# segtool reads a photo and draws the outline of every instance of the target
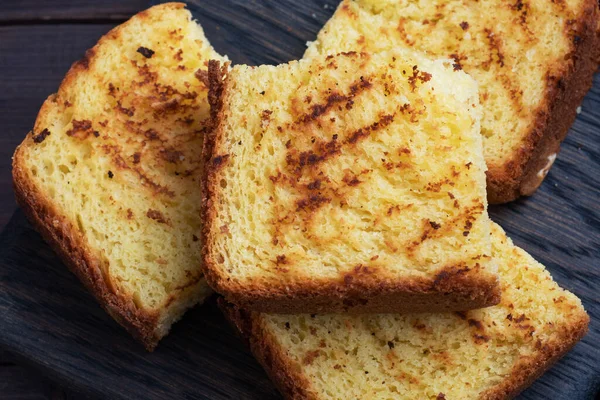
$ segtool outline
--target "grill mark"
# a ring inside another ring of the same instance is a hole
[[[315,104],[310,107],[310,113],[304,114],[297,118],[295,123],[296,125],[309,123],[318,119],[320,116],[325,114],[335,106],[344,103],[346,108],[351,109],[353,102],[353,98],[360,94],[362,92],[370,88],[372,85],[368,79],[361,77],[359,81],[353,83],[350,87],[350,94],[345,95],[335,92],[330,94],[327,98],[325,104]]]
[[[405,42],[407,45],[412,47],[415,43],[415,41],[408,38],[408,34],[406,30],[405,25],[407,21],[405,18],[400,18],[398,25],[396,29],[397,29],[401,37],[401,40]]]
[[[394,115],[389,114],[381,116],[379,120],[366,127],[360,128],[352,133],[348,139],[347,139],[346,143],[351,144],[356,144],[360,140],[369,136],[370,134],[386,127],[392,123],[394,119]]]
[[[494,62],[493,52],[495,53],[498,59],[496,62],[500,67],[504,67],[504,55],[501,48],[501,44],[497,37],[496,33],[492,29],[486,28],[484,30],[487,40],[488,45],[491,54],[488,60],[482,64],[486,69],[489,68],[490,64]]]

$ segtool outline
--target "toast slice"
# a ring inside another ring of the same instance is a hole
[[[498,306],[461,313],[351,316],[347,315],[278,315],[247,312],[221,302],[223,310],[248,342],[254,354],[286,397],[290,399],[355,399],[378,398],[429,399],[502,399],[514,397],[537,378],[586,334],[589,319],[579,299],[556,284],[544,267],[521,249],[513,245],[498,225],[492,227],[493,256],[499,260],[499,271],[502,284],[502,301]]]
[[[200,302],[211,293],[202,275],[201,262],[200,174],[202,137],[209,115],[206,85],[194,75],[200,69],[206,70],[208,59],[223,59],[212,48],[182,3],[168,3],[143,11],[108,33],[69,70],[57,93],[47,99],[39,112],[34,128],[16,150],[13,160],[13,177],[17,200],[33,224],[113,318],[151,350],[188,308]]]
[[[403,52],[345,53],[277,66],[234,66],[228,75],[211,62],[209,69],[211,107],[215,112],[215,129],[205,136],[206,176],[204,258],[208,283],[233,303],[254,310],[268,312],[384,312],[450,310],[462,310],[492,305],[499,301],[499,288],[491,251],[485,189],[485,169],[479,127],[480,109],[475,81],[461,71],[453,71],[449,60],[432,61],[408,50]]]
[[[576,115],[576,110],[592,83],[592,77],[600,59],[599,13],[597,0],[507,2],[499,0],[480,2],[467,0],[438,2],[394,0],[384,2],[372,0],[344,0],[307,50],[304,57],[348,51],[376,52],[391,48],[411,48],[423,51],[434,57],[453,58],[455,68],[464,70],[478,81],[483,112],[481,131],[484,138],[484,153],[488,168],[487,175],[488,202],[493,203],[509,202],[522,195],[531,195],[545,178]]]

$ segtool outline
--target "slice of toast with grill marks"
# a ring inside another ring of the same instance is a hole
[[[347,315],[280,315],[251,312],[220,302],[222,309],[244,338],[257,358],[286,398],[311,400],[385,398],[420,399],[505,399],[514,397],[541,375],[585,335],[590,320],[579,299],[556,284],[544,267],[512,242],[495,223],[492,229],[493,256],[498,259],[503,299],[497,306],[460,313],[355,316]]]
[[[350,52],[277,66],[236,66],[228,73],[212,63],[209,68],[211,106],[216,128],[205,137],[206,169],[204,251],[206,275],[210,284],[230,301],[252,309],[271,312],[315,312],[332,311],[371,312],[461,310],[489,306],[499,301],[496,267],[491,255],[485,186],[485,166],[479,129],[480,110],[476,83],[462,71],[453,71],[450,60],[432,61],[409,50],[372,55]]]
[[[304,57],[348,51],[376,52],[391,48],[410,48],[425,52],[434,57],[454,58],[454,67],[466,71],[478,82],[483,113],[481,128],[484,139],[484,154],[488,166],[487,177],[488,199],[490,203],[501,203],[513,200],[520,196],[533,194],[548,173],[560,149],[560,145],[576,116],[576,110],[590,86],[600,58],[600,14],[597,0],[557,1],[549,2],[542,0],[508,2],[499,0],[481,2],[469,0],[439,2],[395,0],[344,0],[307,50]]]
[[[212,48],[182,3],[168,3],[143,11],[108,33],[70,69],[56,94],[50,96],[42,106],[33,129],[16,150],[13,161],[13,177],[17,200],[36,228],[92,293],[109,314],[151,350],[188,308],[200,302],[211,293],[201,271],[200,171],[202,138],[209,116],[206,85],[195,76],[197,70],[206,70],[208,59],[223,59]]]

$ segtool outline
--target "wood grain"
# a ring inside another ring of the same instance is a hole
[[[101,20],[110,20],[121,21],[126,19],[146,7],[148,3],[147,0],[104,0],[100,1],[78,0],[54,0],[50,1],[30,0],[2,0],[0,4],[0,24],[8,25],[21,24],[69,22],[78,21],[88,23]]]
[[[68,387],[94,397],[114,399],[136,398],[277,399],[278,395],[260,368],[227,326],[212,302],[187,314],[153,354],[148,354],[106,315],[31,228],[18,211],[0,238],[0,347],[6,347]],[[559,283],[581,297],[592,319],[589,333],[580,344],[522,395],[520,399],[593,399],[600,391],[600,195],[600,79],[597,75],[594,88],[584,100],[583,108],[550,174],[534,197],[491,209],[492,217],[504,227],[515,242],[547,266]],[[6,158],[32,124],[38,107],[46,96],[54,91],[69,64],[111,26],[58,25],[38,27],[0,27],[0,72],[7,71],[9,79],[0,80],[0,124],[3,128],[0,150],[0,200],[11,191],[4,179],[9,176]],[[216,48],[234,61],[252,64],[285,62],[303,55],[305,41],[311,39],[333,11],[337,1],[308,1],[248,2],[240,0],[199,1],[191,2],[191,8]]]

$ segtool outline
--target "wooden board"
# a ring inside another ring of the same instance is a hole
[[[69,388],[93,397],[112,399],[142,398],[147,399],[179,398],[186,399],[278,399],[279,396],[258,365],[228,327],[212,301],[188,313],[152,355],[147,353],[106,315],[31,228],[21,213],[17,211],[0,238],[0,344]],[[593,399],[600,390],[600,219],[600,78],[596,77],[595,87],[583,103],[583,110],[546,181],[534,197],[491,209],[492,217],[504,227],[515,241],[548,267],[558,282],[581,297],[592,319],[590,332],[580,344],[520,397],[526,399]],[[311,40],[335,8],[335,1],[282,1],[256,2],[222,0],[204,1],[193,9],[218,51],[228,54],[233,61],[252,64],[284,62],[302,56],[306,40]],[[77,35],[65,34],[64,42],[78,41]]]
[[[83,23],[109,21],[121,21],[146,8],[148,0],[104,0],[100,1],[78,0],[54,0],[50,1],[30,0],[1,0],[0,5],[0,24],[18,25],[37,23],[53,24],[77,21]]]

